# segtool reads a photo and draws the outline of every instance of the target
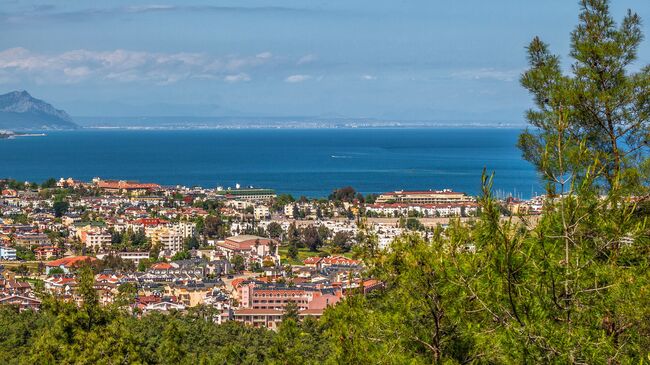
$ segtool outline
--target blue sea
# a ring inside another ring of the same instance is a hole
[[[335,188],[349,185],[365,194],[397,190],[436,189],[450,188],[472,194],[479,193],[481,173],[484,167],[495,174],[494,189],[526,198],[541,189],[534,167],[522,159],[516,143],[520,129],[441,129],[437,128],[415,129],[369,129],[249,129],[183,130],[92,130],[49,132],[43,137],[24,137],[0,140],[0,177],[40,182],[50,177],[70,177],[87,181],[97,176],[107,179],[127,179],[171,185],[201,186],[206,187],[241,185],[274,188],[280,193],[290,193],[296,196],[325,197]]]

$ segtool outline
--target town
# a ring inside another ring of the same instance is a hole
[[[110,305],[124,292],[131,293],[128,306],[134,314],[181,312],[196,306],[209,306],[217,310],[216,322],[237,321],[256,327],[277,328],[287,305],[295,305],[300,316],[320,317],[327,307],[354,293],[365,294],[382,287],[381,281],[364,276],[363,249],[389,249],[390,241],[408,231],[426,235],[436,229],[444,229],[451,219],[471,220],[479,213],[476,198],[449,189],[425,191],[395,191],[364,196],[350,187],[335,189],[327,199],[295,198],[289,195],[278,195],[271,189],[236,186],[232,188],[169,187],[156,184],[95,178],[89,182],[61,178],[48,180],[40,184],[5,179],[0,181],[0,303],[38,311],[41,301],[38,292],[80,304],[81,297],[78,292],[78,270],[85,266],[91,267],[95,275],[94,287],[103,305]],[[502,205],[513,214],[540,214],[544,198],[539,197],[528,201],[506,199]]]

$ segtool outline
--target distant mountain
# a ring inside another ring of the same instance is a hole
[[[79,128],[65,111],[56,109],[50,104],[44,101],[34,98],[27,91],[15,91],[0,96],[0,129],[17,130],[40,130],[63,129],[74,129]]]

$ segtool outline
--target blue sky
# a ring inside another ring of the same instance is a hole
[[[526,64],[525,46],[537,34],[567,61],[569,34],[577,22],[578,6],[574,0],[466,0],[462,1],[408,0],[303,0],[171,1],[157,0],[153,2],[69,0],[45,1],[0,0],[0,93],[22,88],[76,116],[152,116],[173,115],[196,116],[285,116],[360,117],[409,120],[479,120],[523,123],[523,112],[530,104],[530,98],[517,81]],[[618,21],[630,7],[644,19],[644,33],[650,38],[650,1],[614,0],[611,9]],[[650,41],[643,42],[637,65],[650,63]]]

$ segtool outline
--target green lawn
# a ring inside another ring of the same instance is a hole
[[[314,256],[318,256],[320,252],[314,252],[310,251],[306,248],[298,248],[298,255],[297,259],[292,259],[288,257],[288,247],[280,247],[279,252],[282,262],[282,264],[301,265],[303,264],[303,260],[309,257]]]
[[[303,265],[303,260],[309,257],[318,256],[322,253],[330,254],[329,250],[321,248],[318,252],[313,252],[306,248],[298,248],[298,255],[297,259],[292,259],[288,257],[288,247],[283,246],[279,248],[279,253],[281,257],[282,264]],[[351,258],[352,254],[348,252],[348,253],[335,254]]]

